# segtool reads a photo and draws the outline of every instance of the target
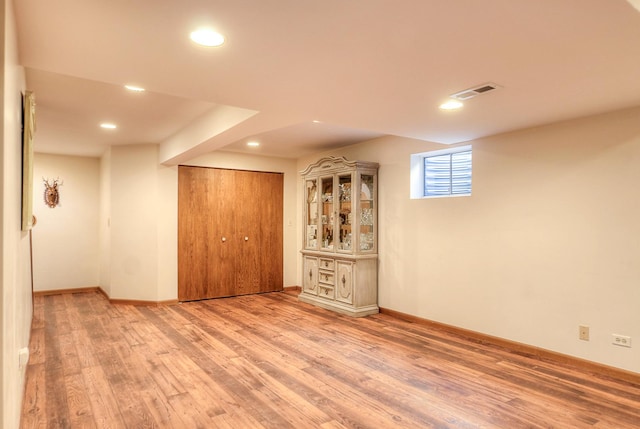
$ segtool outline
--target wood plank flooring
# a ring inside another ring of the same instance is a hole
[[[21,428],[325,428],[640,428],[640,384],[588,373],[583,370],[555,365],[381,314],[357,320],[298,302],[294,296],[282,292],[155,307],[112,305],[100,293],[81,293],[36,297]]]

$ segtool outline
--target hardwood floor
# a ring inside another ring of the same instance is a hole
[[[383,314],[354,319],[298,302],[295,297],[282,292],[155,307],[110,304],[99,292],[37,296],[21,428],[288,428],[617,428],[640,428],[640,383],[619,380],[537,360],[493,346],[484,345],[414,323],[405,322]]]

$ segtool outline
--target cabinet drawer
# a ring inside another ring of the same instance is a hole
[[[331,286],[330,286],[323,284],[319,284],[318,292],[318,296],[324,298],[330,299],[333,300],[335,295],[335,289]]]
[[[332,288],[335,284],[335,276],[334,272],[330,271],[320,270],[318,279],[320,283],[328,284],[332,286]]]
[[[331,259],[320,258],[320,263],[319,267],[320,269],[330,271],[334,271],[334,261],[335,260]]]

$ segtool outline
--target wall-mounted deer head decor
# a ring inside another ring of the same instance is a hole
[[[63,184],[58,177],[51,182],[43,177],[43,181],[45,185],[44,196],[44,200],[45,204],[51,208],[55,208],[59,203],[59,187]]]

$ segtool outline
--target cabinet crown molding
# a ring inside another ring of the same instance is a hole
[[[309,165],[299,173],[302,175],[306,175],[319,172],[332,171],[335,169],[349,168],[364,169],[369,169],[371,168],[376,169],[380,166],[377,162],[359,161],[349,161],[344,157],[326,156]]]

